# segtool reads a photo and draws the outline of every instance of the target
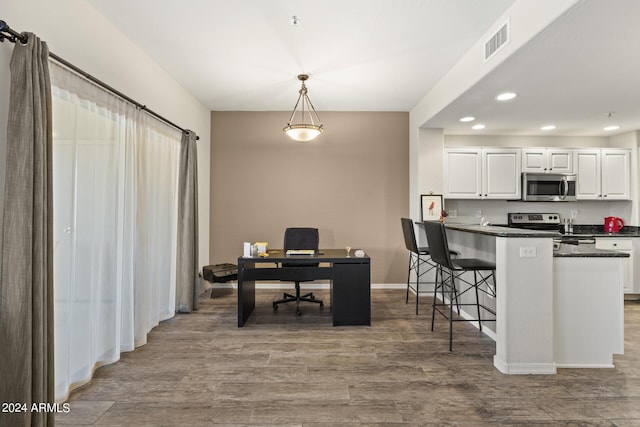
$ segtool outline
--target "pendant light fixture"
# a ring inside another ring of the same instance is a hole
[[[298,98],[289,121],[283,130],[288,136],[294,140],[302,142],[310,141],[314,139],[323,132],[323,127],[313,105],[308,97],[305,82],[310,77],[306,74],[301,74],[296,77],[301,81],[301,87]],[[299,107],[300,105],[300,119],[298,123],[293,122]]]

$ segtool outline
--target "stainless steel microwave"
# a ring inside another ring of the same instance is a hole
[[[525,173],[522,173],[522,201],[576,201],[576,174],[534,173]]]

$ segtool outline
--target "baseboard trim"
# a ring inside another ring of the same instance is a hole
[[[548,375],[557,374],[556,364],[552,363],[507,363],[497,357],[497,355],[494,355],[494,366],[501,372],[505,374],[516,375]]]

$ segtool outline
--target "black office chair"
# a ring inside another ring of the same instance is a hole
[[[460,306],[477,306],[477,319],[480,331],[482,331],[482,321],[495,321],[495,310],[480,303],[479,292],[480,291],[495,298],[495,263],[475,258],[460,258],[452,259],[448,245],[445,224],[435,221],[424,222],[431,258],[441,269],[440,282],[436,283],[433,300],[431,330],[434,330],[435,313],[437,311],[449,320],[449,351],[452,351],[452,321],[467,321],[461,318],[453,319],[453,307],[455,304],[460,315]],[[460,297],[471,289],[475,289],[475,303],[460,303]],[[473,283],[460,277],[466,272],[473,272],[474,278]],[[481,310],[493,314],[494,319],[482,319]],[[463,290],[458,289],[457,280],[465,283],[470,286]],[[437,293],[439,287],[443,292],[442,302],[438,304]],[[444,297],[444,288],[448,290],[448,302]],[[443,312],[439,307],[448,307],[448,313]],[[492,287],[489,281],[491,277],[494,282]]]
[[[438,280],[439,268],[430,258],[429,247],[418,247],[415,235],[414,224],[412,220],[408,218],[401,218],[403,232],[405,245],[409,253],[409,263],[407,280],[406,303],[408,303],[409,295],[409,291],[412,290],[416,293],[416,315],[418,314],[419,300],[419,286],[421,277],[434,269],[436,269],[434,282],[426,282],[435,284]],[[411,272],[416,271],[416,279],[415,283],[411,283]],[[458,254],[454,250],[452,254]]]
[[[285,231],[283,248],[285,252],[288,250],[313,250],[317,252],[319,247],[319,234],[317,228],[287,228]],[[319,304],[319,308],[324,309],[323,301],[316,299],[312,292],[300,296],[300,282],[309,280],[295,280],[295,285],[296,295],[284,293],[282,299],[273,302],[273,310],[276,311],[279,304],[296,301],[296,315],[302,315],[299,306],[300,301],[316,303]],[[319,263],[314,263],[294,264],[282,263],[282,267],[293,268],[317,267]]]

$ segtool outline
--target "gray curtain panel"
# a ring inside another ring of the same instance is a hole
[[[53,288],[52,188],[52,109],[47,44],[30,33],[26,45],[15,43],[10,64],[11,82],[7,132],[4,211],[0,277],[0,402],[11,402],[23,404],[22,410],[15,412],[0,411],[0,426],[54,426],[54,413],[49,411],[32,411],[32,405],[54,403]]]
[[[186,129],[182,135],[178,174],[178,210],[177,233],[177,262],[176,269],[177,275],[176,310],[180,312],[188,312],[198,308],[199,286],[198,245],[198,206],[197,167],[197,153],[196,134]]]

